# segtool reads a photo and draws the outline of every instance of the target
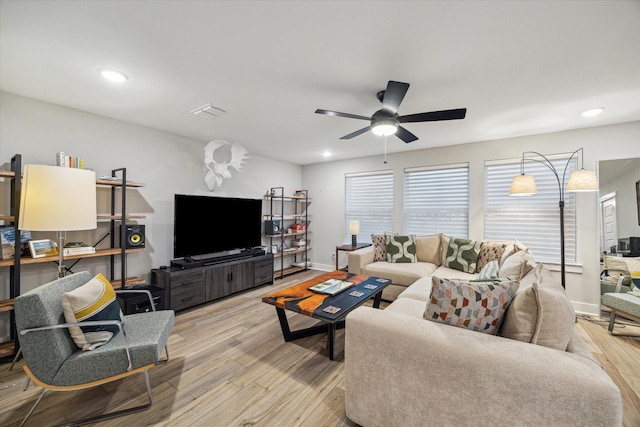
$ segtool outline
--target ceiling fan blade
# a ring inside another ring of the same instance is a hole
[[[409,143],[419,139],[419,138],[405,128],[399,125],[395,135],[406,143]]]
[[[383,109],[392,113],[397,113],[398,108],[404,97],[410,85],[409,83],[398,82],[394,81],[389,81],[382,101]]]
[[[364,116],[347,113],[345,113],[333,111],[321,109],[317,109],[314,113],[321,114],[331,116],[349,118],[365,120],[369,121],[371,117],[366,117]]]
[[[437,121],[449,120],[464,119],[466,114],[466,108],[462,108],[460,109],[455,109],[421,113],[406,115],[398,117],[398,121],[401,123],[420,122]]]
[[[349,134],[342,137],[339,139],[350,139],[365,133],[370,130],[370,126],[368,126],[366,127]]]

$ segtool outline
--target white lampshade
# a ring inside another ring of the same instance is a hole
[[[537,193],[537,189],[534,177],[530,175],[526,175],[522,174],[513,178],[513,179],[509,194],[511,196],[525,196],[532,195]]]
[[[582,169],[577,171],[573,171],[570,176],[569,181],[567,185],[567,191],[576,192],[597,191],[599,188],[598,180],[594,171],[591,171]]]
[[[349,234],[354,235],[360,234],[359,233],[360,230],[359,225],[359,221],[350,221],[349,224]]]
[[[33,231],[58,231],[87,230],[97,228],[96,189],[96,177],[95,172],[87,170],[43,165],[26,165],[24,169],[19,216],[19,229]]]

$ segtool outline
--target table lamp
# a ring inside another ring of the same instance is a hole
[[[357,235],[359,232],[359,221],[350,221],[349,224],[349,232],[352,236],[352,247],[356,248],[357,244]]]
[[[18,224],[19,230],[40,231],[56,231],[58,235],[58,277],[64,277],[65,273],[64,260],[64,239],[66,231],[97,229],[96,188],[96,176],[94,171],[54,166],[38,165],[26,165],[24,169]]]

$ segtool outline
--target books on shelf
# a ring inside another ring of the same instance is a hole
[[[320,293],[324,294],[333,295],[337,294],[355,285],[353,284],[355,283],[336,279],[328,279],[328,280],[312,286],[308,288],[309,290]]]
[[[65,244],[63,252],[64,256],[78,255],[93,254],[96,252],[95,247],[87,245],[82,242],[70,242]]]
[[[56,153],[56,165],[62,167],[76,168],[80,169],[84,169],[84,160],[78,157],[65,155],[63,151]]]

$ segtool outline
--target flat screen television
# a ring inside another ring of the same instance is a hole
[[[174,203],[174,258],[188,258],[198,256],[206,257],[239,249],[253,248],[261,245],[262,211],[262,200],[255,199],[217,197],[175,194]]]

